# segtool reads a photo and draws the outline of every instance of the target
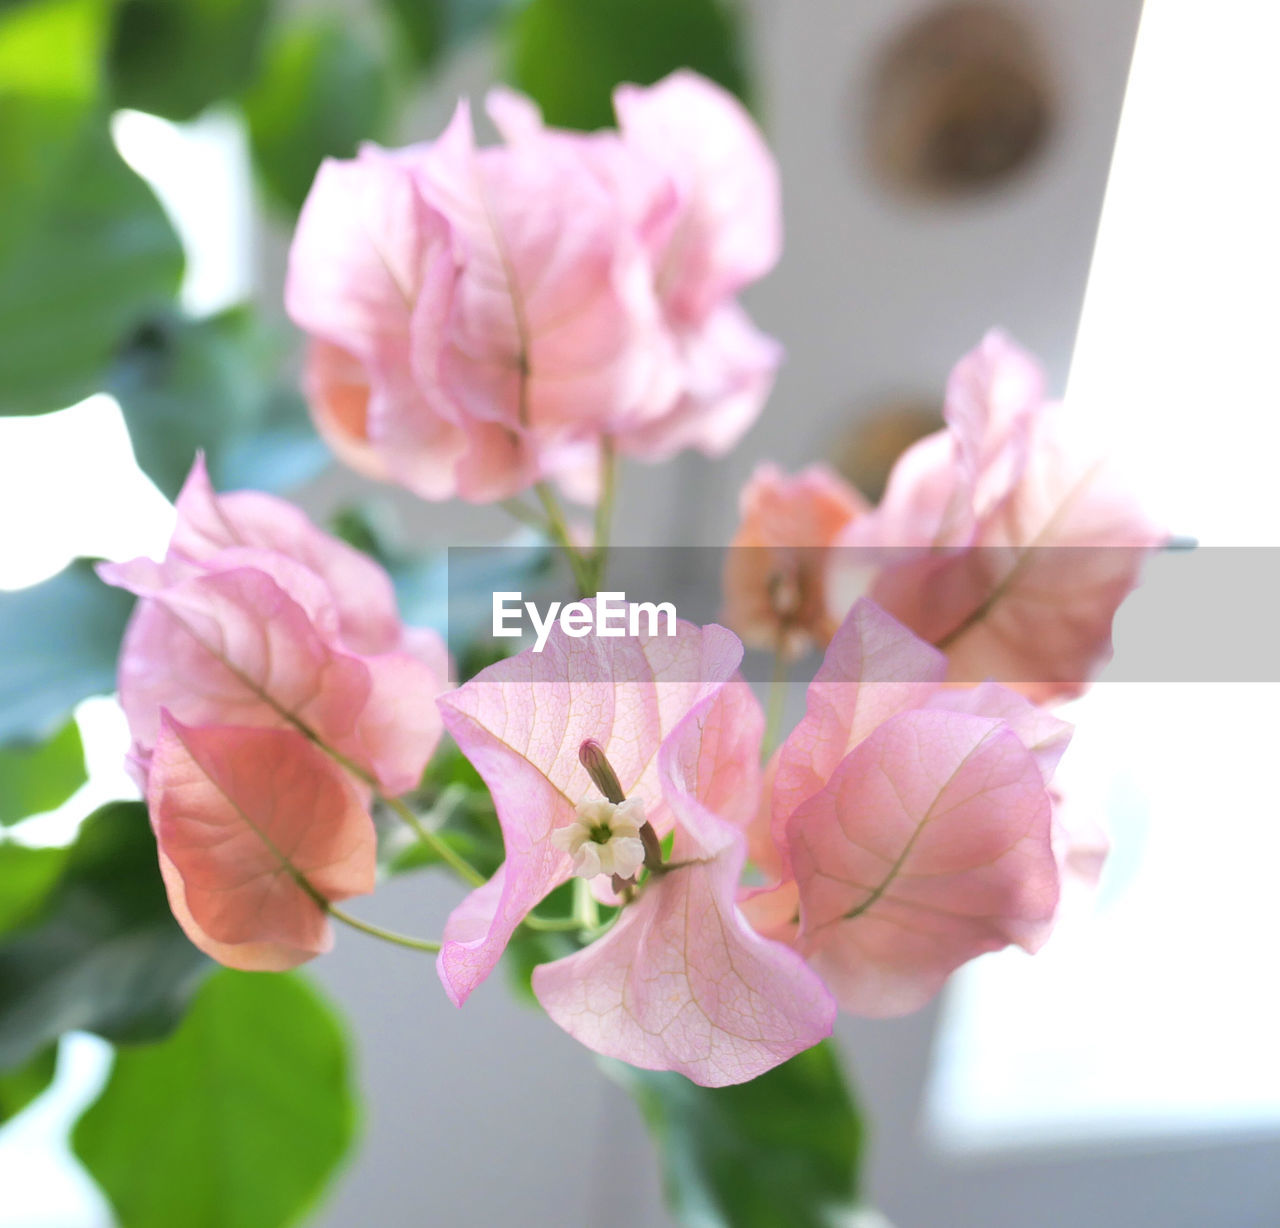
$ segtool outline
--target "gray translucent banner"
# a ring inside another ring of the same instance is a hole
[[[876,598],[917,633],[947,649],[963,666],[951,679],[962,682],[997,681],[1031,685],[1046,681],[1046,670],[1058,681],[1187,682],[1280,682],[1280,548],[1177,548],[1154,552],[1116,548],[1053,547],[1024,550],[977,549],[950,556],[925,550],[797,552],[789,557],[765,550],[697,547],[622,547],[611,550],[602,592],[625,595],[626,602],[674,607],[680,618],[700,625],[717,622],[760,644],[767,643],[771,594],[785,609],[813,611],[816,603],[841,615],[861,591]],[[543,622],[557,601],[563,606],[579,597],[563,552],[539,546],[452,547],[448,552],[448,636],[451,652],[464,665],[511,654],[535,643],[536,627],[523,604],[531,601]],[[1054,645],[1089,641],[1094,623],[1137,573],[1139,585],[1122,603],[1113,625],[1114,653],[1104,667],[1082,667],[1066,678]],[[766,680],[774,673],[773,653],[751,646],[742,669],[749,679]],[[790,678],[811,678],[822,657],[811,645],[792,663]],[[506,629],[523,628],[525,637],[493,636],[494,594],[520,594],[503,598]],[[735,617],[725,592],[726,569],[737,578],[738,608],[756,611],[755,622]],[[1012,636],[1019,651],[992,654],[986,648]],[[611,626],[625,628],[627,620],[615,614]],[[658,618],[659,634],[665,629],[665,609]]]

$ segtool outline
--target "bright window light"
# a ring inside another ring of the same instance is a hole
[[[108,1075],[112,1051],[106,1042],[86,1035],[70,1034],[60,1044],[58,1073],[52,1088],[0,1130],[0,1224],[5,1228],[111,1228],[115,1221],[103,1195],[71,1156],[67,1139],[72,1125],[98,1094]]]
[[[247,299],[252,289],[251,236],[252,232],[250,160],[243,125],[231,114],[213,110],[182,126],[146,113],[122,110],[112,117],[112,137],[123,159],[153,187],[182,241],[187,264],[181,293],[184,308],[195,315],[210,314]]]
[[[1069,710],[1079,728],[1062,770],[1069,789],[1092,797],[1113,823],[1114,849],[1094,915],[1071,919],[1034,960],[1011,952],[979,960],[958,976],[946,1003],[925,1122],[940,1145],[956,1150],[1250,1130],[1280,1124],[1280,1070],[1275,1061],[1275,867],[1280,864],[1280,813],[1274,799],[1277,686],[1261,684],[1104,683]],[[1067,393],[1070,410],[1090,419],[1174,530],[1208,545],[1280,545],[1274,470],[1280,443],[1273,360],[1280,329],[1280,179],[1273,155],[1280,84],[1272,63],[1280,10],[1243,0],[1207,6],[1192,0],[1155,0],[1145,6]],[[1117,620],[1117,655],[1144,624],[1128,609]],[[1224,591],[1221,618],[1229,620],[1231,594]]]
[[[7,526],[0,561],[0,590],[25,587],[56,574],[77,556],[122,560],[141,554],[162,555],[174,525],[173,508],[137,466],[119,405],[110,397],[98,394],[68,409],[35,417],[0,417],[0,522]]]

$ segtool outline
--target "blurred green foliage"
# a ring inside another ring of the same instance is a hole
[[[176,497],[198,451],[204,451],[215,484],[221,489],[246,485],[268,490],[308,479],[324,464],[328,452],[308,421],[301,393],[280,375],[286,364],[284,347],[252,309],[242,306],[195,320],[174,312],[156,316],[129,340],[106,375],[106,387],[121,404],[137,461],[166,496]]]
[[[301,208],[320,162],[327,156],[351,157],[364,138],[383,135],[391,111],[392,83],[388,67],[365,39],[345,22],[335,18],[321,18],[284,26],[268,51],[263,74],[244,99],[244,111],[260,180],[272,199],[291,216]]]
[[[234,972],[223,969],[205,981],[180,1027],[162,1043],[118,1051],[107,1087],[74,1129],[73,1150],[107,1195],[123,1228],[275,1228],[296,1222],[315,1201],[355,1137],[356,1115],[344,1026],[318,992],[297,975]]]
[[[105,7],[99,0],[61,0],[57,3],[0,6],[0,171],[4,190],[0,192],[0,268],[9,253],[38,222],[39,213],[96,99],[100,84],[100,66],[106,30]]]
[[[114,104],[178,120],[191,119],[208,106],[241,92],[253,82],[259,69],[263,41],[271,11],[271,0],[125,0],[117,6],[111,40],[109,66]]]
[[[80,134],[47,189],[39,221],[0,262],[0,413],[35,413],[62,408],[102,389],[106,372],[120,346],[149,315],[164,309],[178,291],[184,259],[178,239],[149,187],[128,168],[110,143],[105,124],[92,125]]]
[[[16,823],[27,816],[53,810],[71,797],[87,778],[82,744],[78,728],[74,721],[69,721],[55,736],[41,743],[17,743],[8,747],[0,746],[0,826]]]
[[[61,848],[32,848],[6,840],[0,842],[0,883],[4,884],[0,896],[0,942],[9,931],[19,928],[37,916],[60,873],[66,858],[66,850]]]
[[[23,1065],[12,1070],[0,1073],[0,1125],[20,1112],[50,1085],[56,1072],[57,1056],[57,1045],[50,1045]]]
[[[740,20],[723,0],[531,0],[512,18],[505,37],[510,80],[538,102],[548,123],[589,130],[613,124],[612,91],[620,81],[650,85],[678,67],[694,68],[750,102]]]
[[[66,1031],[85,1030],[116,1041],[141,1041],[164,1035],[176,1024],[191,994],[211,964],[188,940],[170,913],[144,804],[138,801],[107,804],[84,822],[46,894],[25,920],[0,938],[0,1071],[22,1063]]]
[[[114,688],[119,644],[134,603],[132,595],[100,583],[88,560],[78,560],[49,580],[25,589],[0,594],[0,743],[46,737],[65,720],[72,708],[86,696],[110,693]]]
[[[702,1228],[834,1228],[849,1223],[858,1205],[858,1164],[863,1142],[861,1121],[845,1080],[834,1043],[825,1041],[750,1082],[722,1088],[701,1088],[677,1074],[639,1070],[616,1061],[601,1061],[606,1073],[635,1097],[658,1147],[669,1206],[682,1223]]]

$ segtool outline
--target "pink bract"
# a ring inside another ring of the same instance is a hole
[[[815,464],[790,477],[773,464],[759,465],[739,495],[740,522],[726,558],[724,578],[725,620],[750,646],[798,657],[812,642],[824,647],[835,630],[826,587],[830,547],[867,508],[861,496],[827,467]]]
[[[573,820],[578,803],[600,796],[577,757],[583,740],[597,741],[615,770],[625,796],[640,798],[658,835],[675,832],[669,871],[649,878],[606,935],[576,955],[537,969],[534,990],[552,1018],[593,1049],[648,1068],[676,1070],[707,1086],[748,1080],[829,1034],[835,1007],[818,979],[794,951],[755,935],[734,905],[734,893],[746,854],[744,829],[757,795],[762,713],[749,690],[735,675],[742,647],[725,629],[680,624],[677,636],[576,639],[554,632],[541,654],[527,652],[490,668],[440,701],[446,724],[492,790],[506,845],[507,862],[490,883],[471,894],[450,919],[438,965],[449,995],[460,1004],[494,966],[515,927],[543,897],[570,876],[571,862],[550,837]]]
[[[376,842],[374,828],[363,801],[347,774],[300,733],[291,730],[184,726],[165,714],[150,773],[149,806],[172,910],[195,945],[224,964],[242,969],[275,971],[291,968],[331,948],[331,926],[321,901],[333,902],[374,890]]]
[[[433,698],[448,685],[449,659],[438,634],[401,625],[388,575],[368,558],[316,529],[300,511],[273,497],[247,492],[218,496],[198,460],[177,502],[178,522],[165,559],[100,565],[101,577],[140,596],[125,635],[119,666],[119,693],[133,740],[130,763],[145,788],[173,913],[200,949],[237,968],[288,968],[328,948],[329,926],[321,903],[372,890],[374,835],[367,803],[374,787],[394,796],[416,787],[443,728]]]
[[[184,723],[298,728],[341,755],[388,792],[399,793],[415,786],[442,730],[433,697],[447,686],[447,652],[436,634],[402,627],[388,577],[373,561],[316,529],[298,510],[280,500],[253,492],[215,496],[199,460],[178,501],[178,522],[167,555],[161,564],[147,559],[99,566],[101,578],[141,597],[126,632],[119,668],[119,695],[133,734],[135,759],[144,764],[156,741],[162,708]]]
[[[912,446],[895,465],[883,503],[844,532],[834,555],[836,568],[873,570],[869,595],[923,638],[945,650],[952,680],[975,683],[989,677],[1005,681],[1041,703],[1079,694],[1111,654],[1111,622],[1120,603],[1136,583],[1143,559],[1168,536],[1144,514],[1097,451],[1084,443],[1064,407],[1044,400],[1044,376],[1032,358],[1000,332],[992,332],[951,373],[945,407],[946,429]]]
[[[593,498],[598,449],[606,436],[619,451],[657,460],[689,446],[720,454],[752,423],[768,392],[781,353],[736,306],[735,294],[775,264],[781,236],[776,166],[745,110],[720,88],[689,73],[678,73],[651,88],[623,87],[616,96],[622,131],[586,135],[545,128],[533,104],[506,89],[492,92],[487,105],[506,143],[477,149],[465,102],[438,140],[392,152],[366,145],[354,161],[324,163],[301,216],[290,259],[286,304],[293,319],[313,338],[306,385],[318,426],[342,457],[368,475],[404,484],[424,497],[490,501],[516,493],[542,477],[557,478],[575,497]]]
[[[744,905],[758,928],[794,942],[822,974],[844,1008],[865,1015],[896,1015],[923,1005],[962,962],[1013,942],[1032,950],[1047,937],[1057,906],[1061,874],[1048,780],[1069,736],[1069,727],[1014,692],[992,684],[964,692],[944,687],[945,659],[865,599],[857,603],[834,638],[809,694],[807,714],[776,755],[769,821],[781,871],[777,885],[749,896]],[[798,905],[798,924],[787,922],[787,909]]]

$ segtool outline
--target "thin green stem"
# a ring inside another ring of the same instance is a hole
[[[327,910],[332,917],[356,930],[383,941],[413,950],[430,953],[437,953],[440,949],[441,943],[430,940],[421,939],[398,933],[359,919],[329,903]]]
[[[547,482],[540,481],[533,486],[547,516],[549,535],[552,541],[563,549],[573,573],[575,582],[582,597],[593,597],[591,561],[583,557],[573,543],[565,517],[554,492]]]
[[[544,535],[549,535],[549,527],[546,521],[533,509],[527,506],[518,499],[510,498],[501,502],[502,508],[515,519],[521,523],[531,526]]]
[[[593,548],[591,557],[593,589],[597,593],[603,585],[607,566],[616,490],[616,451],[612,437],[606,435],[601,439],[600,464],[600,489],[595,518]]]
[[[405,822],[411,827],[420,841],[434,852],[461,877],[472,886],[479,887],[487,881],[481,873],[454,850],[437,834],[424,825],[410,807],[399,798],[383,797],[383,801]]]
[[[788,667],[783,647],[783,638],[780,634],[774,657],[774,666],[767,695],[766,724],[762,748],[765,759],[771,754],[779,739],[785,707]]]
[[[544,918],[531,913],[524,918],[522,924],[533,930],[549,932],[577,932],[583,929],[581,921],[575,917],[559,918]]]
[[[600,925],[599,907],[587,880],[582,878],[575,878],[573,890],[573,913],[575,921],[582,930],[589,932],[599,929]]]

